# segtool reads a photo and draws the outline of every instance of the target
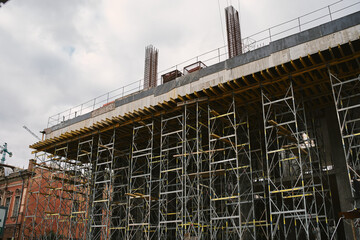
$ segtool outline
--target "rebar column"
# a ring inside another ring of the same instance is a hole
[[[146,47],[145,60],[144,80],[144,89],[145,89],[157,86],[157,81],[158,61],[158,51],[156,48],[151,45],[150,45]]]
[[[225,8],[226,26],[227,30],[228,50],[229,58],[235,57],[236,56],[242,54],[242,43],[240,25],[238,11],[232,6],[228,6],[230,7]]]

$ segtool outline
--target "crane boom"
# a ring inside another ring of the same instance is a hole
[[[40,141],[41,141],[40,137],[39,137],[28,128],[24,125],[23,128],[26,130],[32,135]]]

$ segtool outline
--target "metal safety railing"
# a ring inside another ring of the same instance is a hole
[[[271,42],[297,33],[322,24],[342,17],[358,11],[360,10],[360,1],[355,2],[351,1],[341,0],[327,6],[269,28],[251,35],[243,39],[242,38],[243,52],[244,53],[251,51],[269,44]],[[65,121],[90,112],[105,105],[115,100],[144,90],[144,79],[139,80],[111,91],[71,108],[49,117],[48,122],[48,128]],[[178,70],[182,71],[184,67],[195,62],[201,61],[208,66],[218,63],[227,59],[228,58],[227,45],[225,45],[192,58],[177,64],[158,73],[157,85],[161,84],[161,75],[174,70]]]

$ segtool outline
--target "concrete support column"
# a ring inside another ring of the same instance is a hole
[[[341,211],[348,211],[353,209],[353,203],[352,192],[347,169],[346,160],[343,149],[341,136],[339,126],[338,119],[336,113],[335,107],[330,107],[325,110],[324,118],[322,122],[322,130],[324,138],[324,144],[326,157],[331,159],[334,166],[334,171],[336,175],[336,179],[337,185]],[[350,240],[354,240],[352,228],[349,224],[343,223],[346,239]],[[338,214],[335,211],[336,219]]]

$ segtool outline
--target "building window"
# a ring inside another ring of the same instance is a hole
[[[16,196],[15,199],[14,205],[13,212],[12,216],[14,217],[18,216],[19,212],[20,202],[20,196]]]
[[[9,209],[11,200],[11,197],[7,197],[6,199],[5,206],[6,207]]]

